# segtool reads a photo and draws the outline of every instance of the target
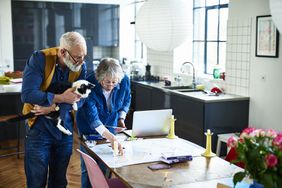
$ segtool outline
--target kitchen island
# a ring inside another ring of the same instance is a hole
[[[204,134],[208,128],[214,133],[212,140],[212,147],[214,152],[216,148],[217,134],[237,132],[241,132],[244,128],[248,127],[249,105],[249,97],[227,94],[221,94],[218,96],[209,96],[202,91],[184,92],[164,88],[164,82],[141,82],[131,81],[132,97],[131,111],[149,110],[171,108],[176,119],[177,119],[175,123],[176,134],[180,137],[195,143],[201,146],[205,147],[206,142]]]

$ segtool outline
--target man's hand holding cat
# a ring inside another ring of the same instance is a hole
[[[36,116],[41,115],[45,115],[51,113],[53,111],[55,111],[56,105],[57,104],[54,104],[48,107],[47,107],[36,105],[35,104],[33,110],[30,111],[33,112]]]
[[[55,95],[53,102],[56,103],[65,103],[72,104],[79,101],[81,97],[73,91],[75,91],[75,88],[70,88],[68,89],[63,93],[58,95]]]

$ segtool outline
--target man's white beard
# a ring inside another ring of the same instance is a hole
[[[69,55],[67,59],[66,57],[64,62],[67,67],[72,71],[74,72],[78,72],[80,70],[81,66],[81,64],[79,65],[78,66],[73,64],[69,57]]]

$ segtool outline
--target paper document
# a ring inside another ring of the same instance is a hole
[[[113,151],[109,145],[110,144],[104,144],[96,145],[90,149],[98,155],[110,168],[115,168],[135,164],[159,161],[163,153],[173,153],[177,156],[189,155],[194,156],[200,156],[201,152],[202,154],[205,149],[192,143],[182,139],[176,139],[159,138],[155,139],[148,139],[140,140],[126,141],[120,142],[124,148],[124,156],[113,156]]]

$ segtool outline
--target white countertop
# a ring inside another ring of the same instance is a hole
[[[12,84],[2,85],[0,83],[0,93],[4,93],[15,92],[20,93],[21,91],[22,83],[10,83]]]
[[[135,83],[138,83],[144,85],[150,86],[156,88],[161,89],[165,92],[175,93],[176,94],[193,98],[197,100],[203,101],[206,102],[217,102],[228,101],[245,100],[249,100],[249,97],[237,95],[232,94],[222,93],[216,96],[211,96],[207,94],[202,91],[185,92],[181,92],[176,90],[167,89],[163,87],[165,86],[163,81],[157,82],[151,82],[139,81]]]

